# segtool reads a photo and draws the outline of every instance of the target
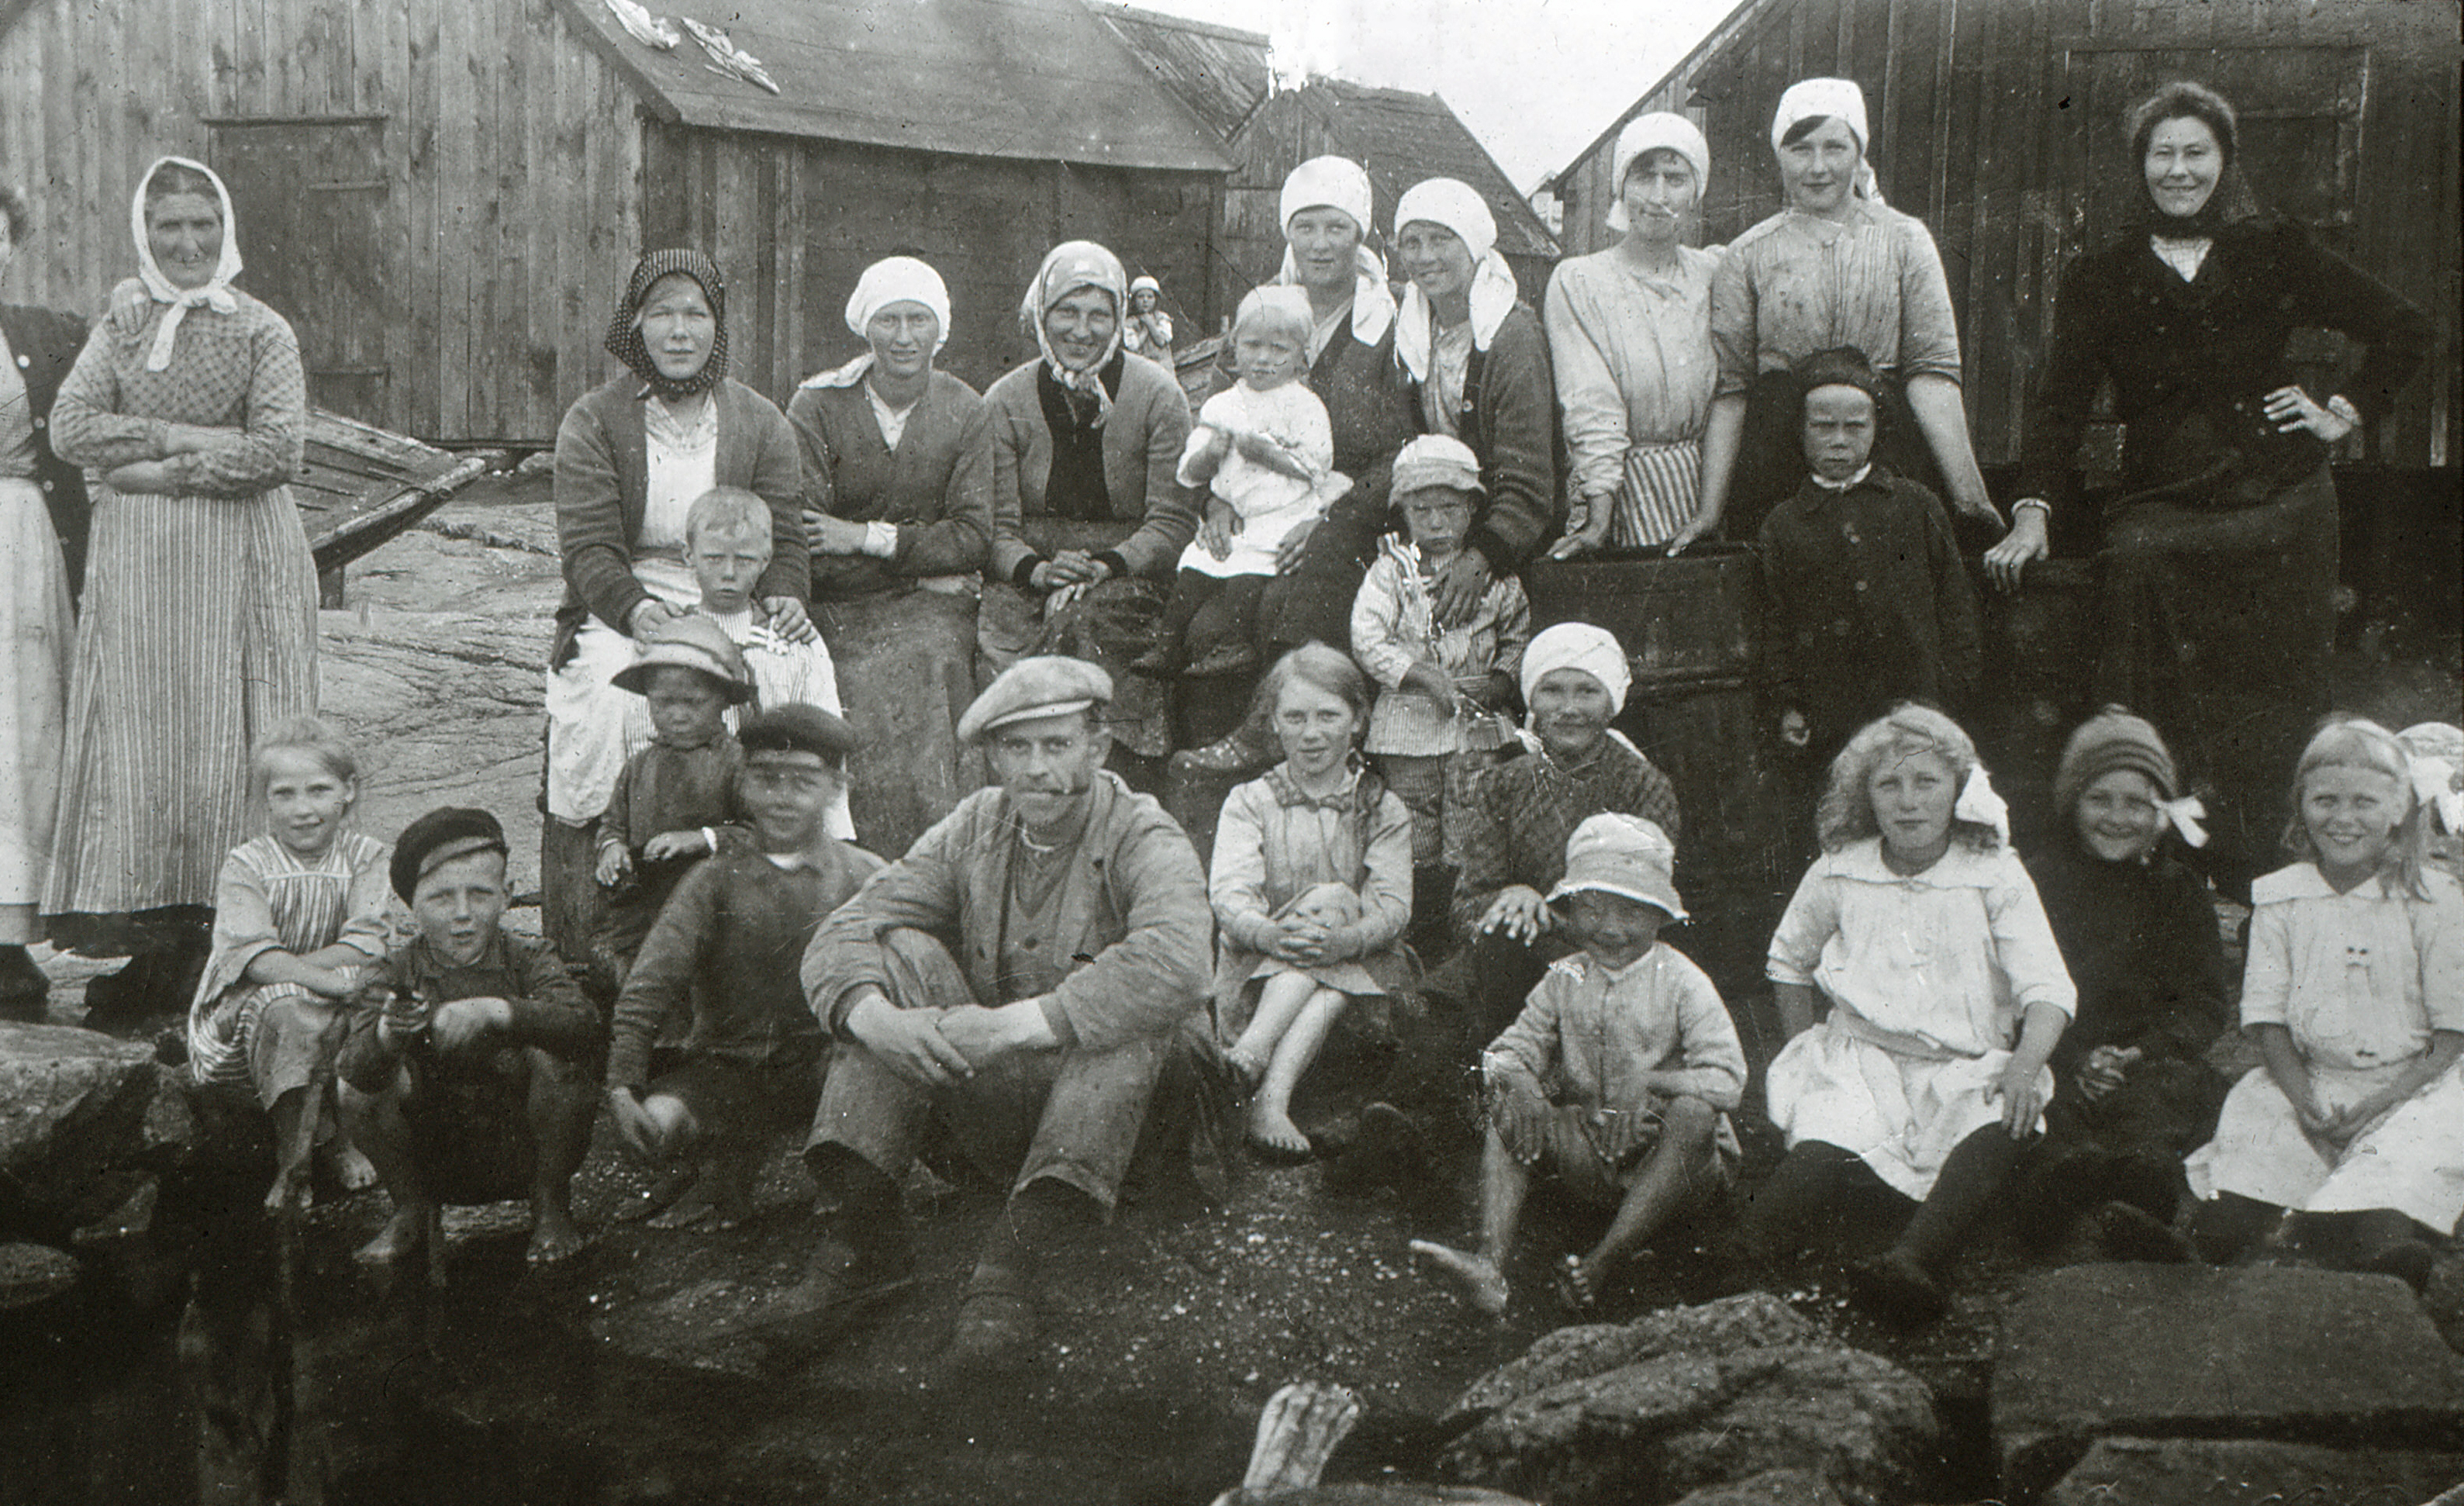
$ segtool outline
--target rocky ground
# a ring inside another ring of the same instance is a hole
[[[1724,1276],[1685,1251],[1647,1256],[1610,1296],[1603,1316],[1636,1329],[1555,1335],[1532,1361],[1483,1381],[1568,1320],[1548,1296],[1545,1261],[1594,1231],[1577,1215],[1539,1212],[1507,1321],[1479,1320],[1406,1254],[1411,1236],[1468,1237],[1463,1189],[1330,1199],[1312,1168],[1245,1168],[1221,1208],[1140,1203],[1066,1264],[1038,1363],[991,1386],[942,1373],[937,1353],[994,1192],[920,1177],[908,1192],[928,1229],[917,1293],[876,1326],[823,1352],[801,1348],[752,1323],[767,1294],[796,1277],[807,1219],[802,1177],[782,1144],[764,1180],[762,1217],[727,1234],[664,1232],[616,1221],[641,1185],[602,1134],[577,1193],[596,1245],[573,1269],[542,1276],[521,1271],[518,1207],[459,1212],[448,1294],[373,1285],[346,1256],[384,1215],[381,1194],[329,1200],[313,1219],[295,1283],[233,1232],[252,1224],[245,1173],[168,1198],[156,1249],[110,1238],[108,1209],[83,1207],[82,1289],[55,1251],[0,1246],[0,1283],[26,1299],[0,1336],[38,1337],[50,1356],[0,1431],[0,1479],[32,1456],[81,1461],[69,1486],[0,1500],[154,1499],[143,1480],[209,1477],[188,1450],[204,1394],[242,1383],[203,1361],[257,1345],[289,1390],[292,1499],[1199,1503],[1239,1480],[1261,1406],[1287,1382],[1333,1382],[1358,1394],[1363,1413],[1328,1474],[1348,1481],[1449,1478],[1561,1501],[1669,1501],[1696,1486],[1790,1468],[1724,1500],[1981,1501],[2010,1467],[2043,1490],[2073,1466],[2104,1471],[2060,1499],[2165,1500],[2113,1485],[2215,1460],[2155,1456],[2180,1436],[2286,1438],[2331,1455],[2277,1458],[2265,1468],[2334,1470],[2391,1418],[2389,1479],[2425,1479],[2464,1445],[2464,1392],[2418,1303],[2377,1287],[2343,1340],[2355,1353],[2406,1352],[2422,1366],[2400,1395],[2372,1395],[2321,1427],[2159,1417],[2115,1405],[2111,1418],[2039,1375],[2034,1412],[2012,1411],[2007,1318],[2041,1279],[1993,1246],[1969,1255],[1950,1318],[1916,1338],[1876,1329],[1814,1271],[1782,1294],[1668,1329],[1647,1315],[1716,1294]],[[360,739],[368,768],[359,822],[385,833],[438,803],[486,805],[508,826],[517,894],[536,891],[540,677],[560,574],[543,483],[492,478],[350,570],[346,608],[323,614],[324,708]],[[2154,1353],[2207,1341],[2163,1319],[2197,1305],[2129,1290],[2065,1297],[2083,1321],[2140,1329]],[[2371,681],[2372,710],[2454,716],[2452,665],[2405,663]],[[216,1122],[182,1129],[143,1091],[111,1098],[112,1124],[145,1147],[226,1134]],[[2464,1259],[2448,1256],[2425,1311],[2464,1347]],[[55,1022],[77,1020],[83,980],[109,963],[53,958]],[[110,1368],[77,1352],[94,1332],[125,1340]],[[173,1343],[170,1324],[193,1275],[204,1293]],[[108,1071],[151,1073],[137,1050]],[[2208,1308],[2258,1301],[2236,1287]],[[536,930],[535,901],[509,923]],[[288,1362],[267,1334],[292,1333]]]

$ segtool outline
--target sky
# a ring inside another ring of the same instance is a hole
[[[1737,0],[1128,0],[1143,8],[1265,33],[1276,40],[1278,71],[1329,74],[1374,85],[1439,93],[1521,188],[1527,190],[1566,164],[1657,81],[1732,10]]]

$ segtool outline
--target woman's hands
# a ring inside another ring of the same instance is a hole
[[[1987,1101],[2000,1100],[2003,1106],[2000,1122],[2013,1139],[2023,1139],[2033,1135],[2046,1096],[2038,1081],[2043,1063],[2015,1051],[1983,1091]]]
[[[1309,541],[1316,530],[1321,520],[1309,520],[1296,524],[1287,532],[1277,548],[1275,565],[1277,574],[1287,574],[1297,568],[1305,557]]]
[[[2072,1084],[2083,1098],[2093,1102],[2124,1085],[2127,1068],[2141,1060],[2144,1053],[2139,1048],[2120,1048],[2101,1046],[2088,1052],[2075,1074]]]
[[[2283,433],[2304,429],[2329,445],[2339,442],[2351,433],[2356,426],[2352,420],[2335,410],[2313,401],[2300,386],[2290,385],[2269,392],[2263,400],[2265,416]]]
[[[815,641],[820,635],[811,621],[805,604],[792,595],[775,595],[759,598],[759,602],[773,631],[794,643],[804,644]]]
[[[615,888],[633,871],[630,853],[622,842],[609,842],[600,848],[594,871],[594,879],[602,888]]]
[[[1508,886],[1499,892],[1477,927],[1480,934],[1500,934],[1528,945],[1551,928],[1553,922],[1543,896],[1534,888],[1519,884]]]
[[[1213,558],[1220,561],[1227,558],[1231,550],[1233,535],[1241,531],[1243,520],[1227,504],[1210,496],[1196,538]]]
[[[178,494],[183,488],[173,467],[166,459],[126,463],[106,472],[105,480],[114,492],[122,495],[169,496]]]
[[[1580,497],[1570,504],[1564,535],[1549,549],[1549,559],[1563,560],[1596,551],[1603,545],[1613,514],[1614,496],[1604,495]]]
[[[1086,550],[1065,549],[1033,567],[1029,577],[1030,584],[1039,591],[1049,593],[1072,587],[1092,587],[1111,578],[1110,566]]]
[[[2013,508],[2013,520],[2007,535],[1984,553],[1984,565],[1990,580],[2005,593],[2017,590],[2027,565],[2049,556],[2045,508],[2027,504],[2031,499],[2024,499]]]
[[[648,861],[662,862],[686,857],[707,855],[713,850],[698,830],[680,830],[654,834],[644,846],[644,856]],[[620,853],[625,850],[620,846],[613,846],[612,850]]]
[[[802,513],[803,523],[811,550],[816,553],[845,556],[857,556],[865,553],[868,532],[864,523],[839,518],[816,509],[806,508]]]
[[[627,611],[625,629],[627,635],[639,640],[661,624],[675,619],[681,615],[676,609],[658,598],[647,596]]]
[[[1441,565],[1431,587],[1433,615],[1440,626],[1452,627],[1469,622],[1492,583],[1489,562],[1476,547],[1460,548]]]

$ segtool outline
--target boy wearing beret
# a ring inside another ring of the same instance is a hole
[[[441,1251],[440,1202],[489,1202],[528,1193],[535,1213],[527,1258],[539,1265],[577,1254],[584,1242],[571,1215],[568,1185],[586,1150],[593,1105],[582,1063],[597,1041],[599,1018],[560,958],[545,942],[506,934],[498,925],[508,900],[506,841],[497,820],[486,810],[446,808],[423,815],[401,833],[390,863],[391,885],[411,909],[418,935],[390,954],[357,1000],[338,1059],[339,1102],[346,1130],[377,1169],[395,1206],[390,1222],[358,1252],[363,1262],[391,1262],[425,1247],[432,1263]]]
[[[651,1193],[656,1227],[734,1226],[749,1214],[753,1182],[768,1133],[809,1123],[827,1056],[826,1036],[803,1001],[798,966],[820,923],[883,864],[879,858],[829,834],[826,819],[844,792],[846,760],[856,740],[845,720],[816,706],[790,704],[748,715],[737,739],[743,749],[738,797],[753,825],[749,851],[733,846],[685,874],[650,929],[616,1003],[605,1081],[610,1115],[629,1147],[656,1164],[693,1160]],[[692,1019],[676,1069],[649,1082],[649,1056],[663,1021],[681,1013]]]

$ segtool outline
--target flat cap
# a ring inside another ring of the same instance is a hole
[[[833,764],[840,763],[857,746],[856,733],[845,720],[821,707],[798,701],[756,710],[744,716],[737,735],[740,747],[748,755],[763,752],[809,752]]]
[[[661,666],[684,667],[702,673],[721,684],[731,703],[741,703],[753,696],[752,676],[740,651],[715,620],[694,613],[671,619],[655,626],[640,644],[635,661],[610,677],[614,687],[636,694],[647,694],[649,672]]]
[[[956,729],[961,741],[975,743],[999,727],[1023,720],[1065,714],[1111,702],[1114,691],[1111,676],[1096,664],[1071,657],[1045,655],[1023,657],[1004,670],[963,714]]]
[[[412,901],[418,881],[448,861],[483,852],[509,853],[501,826],[492,813],[478,808],[446,808],[434,809],[412,821],[397,839],[387,872],[392,887],[406,903]]]

